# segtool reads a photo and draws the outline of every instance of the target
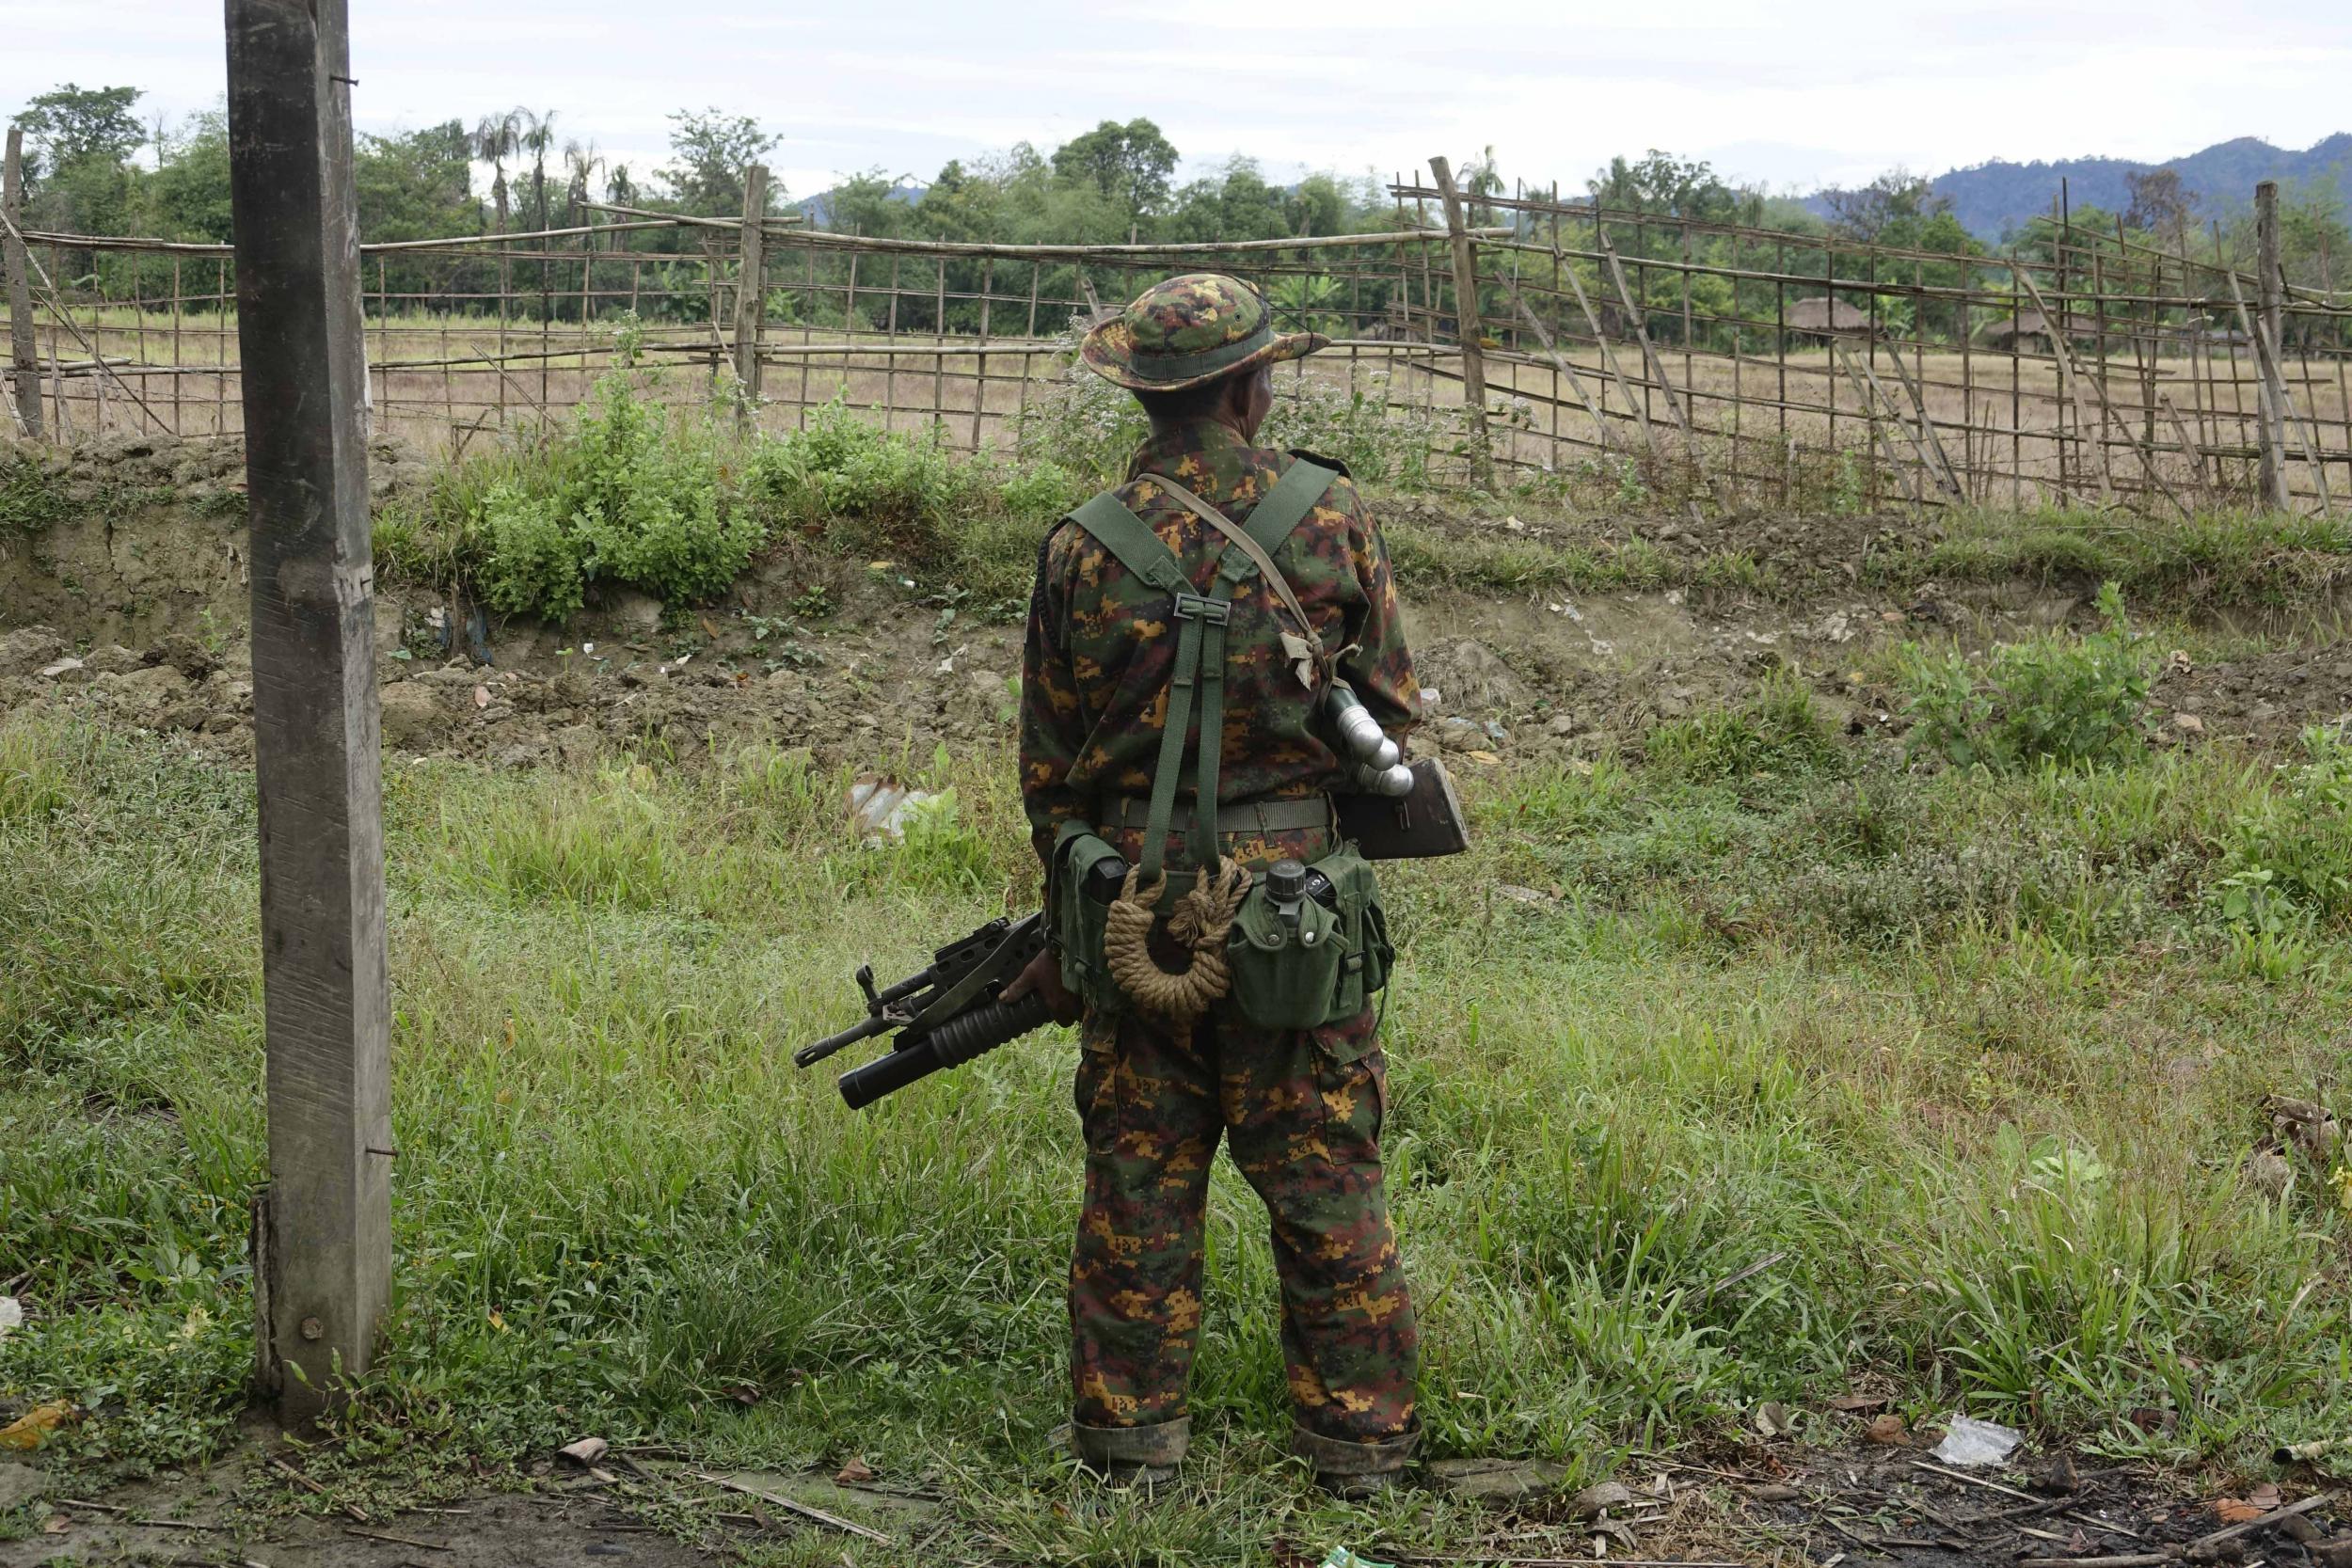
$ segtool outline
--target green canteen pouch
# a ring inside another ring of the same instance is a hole
[[[1286,922],[1259,881],[1238,910],[1227,949],[1234,1006],[1250,1024],[1270,1029],[1311,1029],[1358,1018],[1386,985],[1394,958],[1373,866],[1350,845],[1345,845],[1311,865],[1333,884],[1336,908],[1327,909],[1312,898],[1301,900],[1297,925]]]
[[[1063,984],[1091,1006],[1104,1009],[1118,1006],[1121,993],[1107,966],[1104,951],[1108,906],[1087,895],[1094,866],[1105,860],[1122,860],[1117,848],[1096,834],[1073,828],[1066,831],[1056,851],[1050,896],[1050,924],[1058,949]]]
[[[1249,1025],[1271,1030],[1291,1031],[1318,1027],[1330,1020],[1346,958],[1342,914],[1309,897],[1295,904],[1296,922],[1286,920],[1280,908],[1265,895],[1262,879],[1247,895],[1236,912],[1227,942],[1227,958],[1232,976],[1231,1001]]]

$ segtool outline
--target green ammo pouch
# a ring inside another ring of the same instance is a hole
[[[1128,863],[1112,845],[1076,823],[1065,827],[1056,847],[1048,896],[1050,929],[1058,952],[1064,986],[1098,1009],[1117,1006],[1121,994],[1106,965],[1104,947],[1108,908],[1125,876]]]

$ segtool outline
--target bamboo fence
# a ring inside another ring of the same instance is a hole
[[[1954,256],[1600,208],[1541,192],[1464,194],[1439,159],[1428,182],[1394,181],[1395,222],[1382,233],[1207,245],[1019,245],[878,238],[597,206],[565,229],[362,245],[367,382],[374,428],[455,454],[501,433],[541,427],[587,402],[628,341],[673,402],[724,404],[761,431],[800,428],[827,404],[967,451],[1021,449],[1040,412],[1069,387],[1073,332],[1155,278],[1186,269],[1235,272],[1265,290],[1282,325],[1331,336],[1333,350],[1284,368],[1284,393],[1410,430],[1435,479],[1482,484],[1630,472],[1648,487],[1728,510],[1811,505],[2086,504],[2148,511],[2252,503],[2329,513],[2352,488],[2352,293],[2289,287],[2277,261],[2274,193],[2257,193],[2263,245],[2252,260],[2158,248],[2135,232],[2086,230],[2058,205],[2026,254]],[[4,236],[30,288],[10,291],[33,322],[6,368],[51,440],[139,432],[225,437],[241,432],[234,266],[228,246],[15,230]]]

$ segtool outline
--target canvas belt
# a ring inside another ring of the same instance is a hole
[[[1239,801],[1223,805],[1216,811],[1216,832],[1220,834],[1275,833],[1330,829],[1333,819],[1333,805],[1327,795]],[[1114,797],[1103,803],[1100,827],[1106,830],[1149,828],[1152,802],[1145,797]],[[1191,802],[1174,803],[1168,832],[1189,832],[1194,816]]]

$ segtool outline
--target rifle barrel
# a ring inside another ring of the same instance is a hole
[[[793,1057],[796,1067],[804,1069],[853,1044],[887,1031],[896,1025],[891,1018],[878,1010],[857,1025],[801,1049]]]

